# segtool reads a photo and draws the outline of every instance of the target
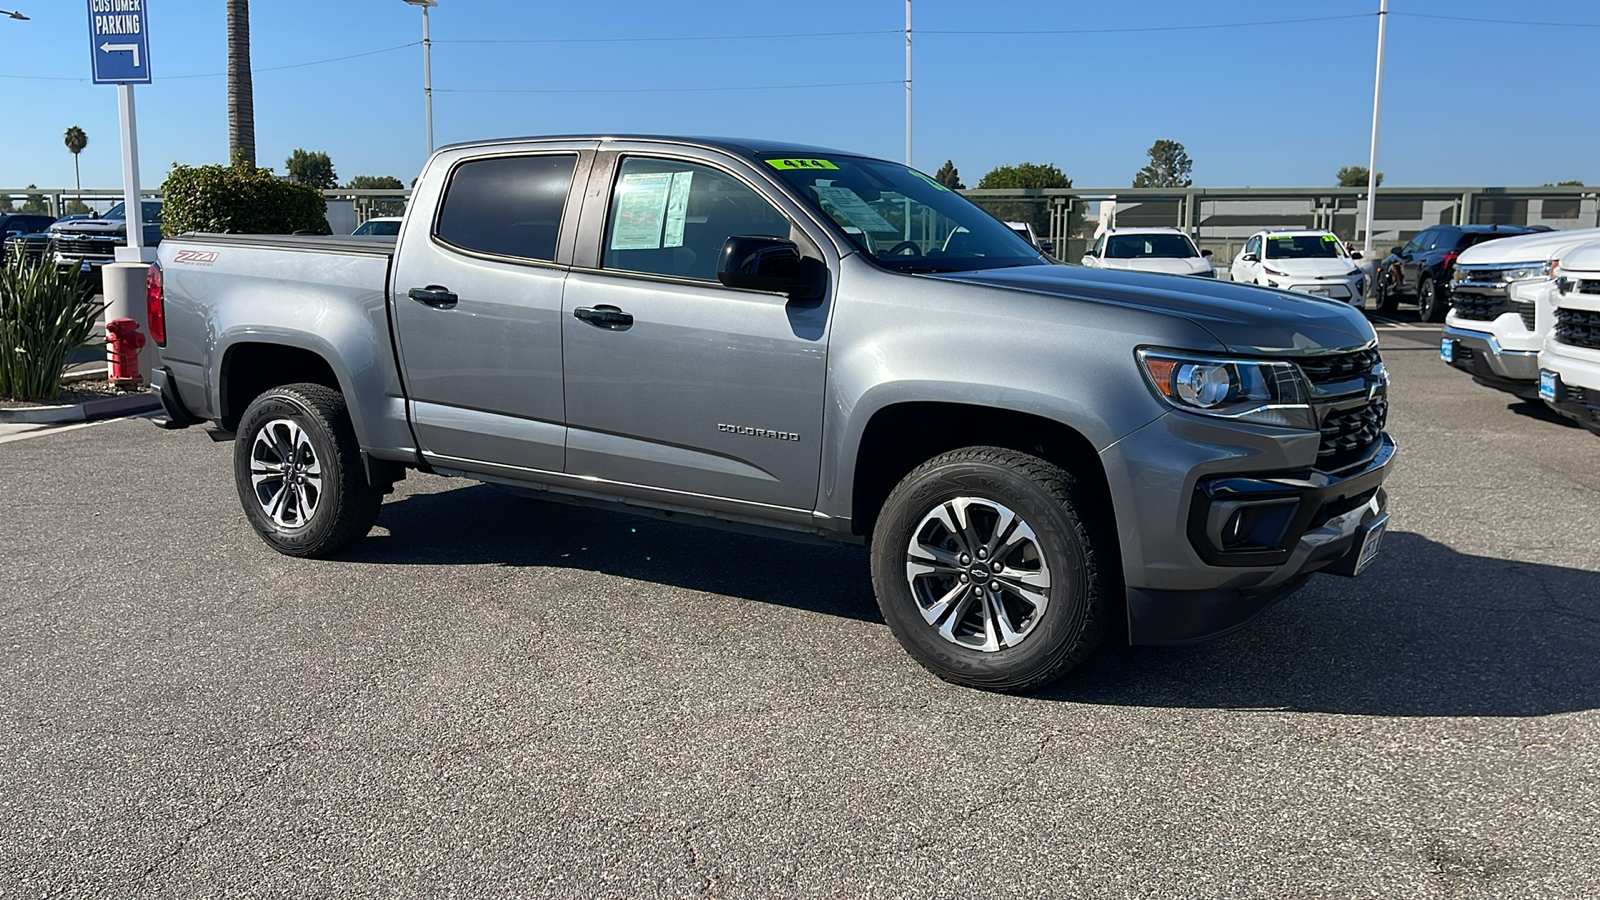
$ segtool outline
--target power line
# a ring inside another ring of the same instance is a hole
[[[669,88],[562,89],[452,89],[434,88],[435,93],[520,94],[590,94],[723,92],[761,90],[777,90],[889,85],[904,85],[904,80],[872,81],[800,84]]]
[[[1587,28],[1600,28],[1600,23],[1562,22],[1498,19],[1401,12],[1391,12],[1390,15],[1427,19],[1476,23],[1527,26],[1568,28],[1572,27]]]
[[[511,39],[467,39],[435,40],[434,44],[581,44],[614,43],[681,42],[728,41],[837,37],[873,35],[902,34],[900,30],[888,30],[765,34],[749,35],[696,36],[662,37]]]
[[[1358,13],[1341,15],[1235,23],[1087,29],[981,30],[918,30],[919,35],[969,36],[1070,35],[1118,34],[1127,33],[1174,32],[1247,28],[1374,18],[1376,13]]]
[[[251,69],[253,73],[280,71],[339,62],[389,53],[420,45],[420,40],[405,44],[338,57],[292,64]],[[22,80],[75,82],[86,83],[92,79],[63,76],[41,76],[0,74],[0,78]],[[158,80],[175,80],[220,77],[226,76],[226,72],[205,73],[161,76]]]

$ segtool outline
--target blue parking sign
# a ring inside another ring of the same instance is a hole
[[[151,82],[148,35],[147,0],[88,0],[93,83],[98,84],[147,84]]]

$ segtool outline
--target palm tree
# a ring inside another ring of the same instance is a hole
[[[248,0],[227,0],[226,22],[228,59],[227,92],[230,162],[254,169],[256,161],[253,108],[253,93],[251,72]]]
[[[64,137],[64,144],[74,156],[75,178],[76,187],[79,202],[81,203],[81,176],[79,170],[79,155],[89,142],[85,131],[78,126],[74,125],[65,130]]]

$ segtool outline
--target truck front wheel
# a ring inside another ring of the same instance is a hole
[[[873,533],[871,565],[876,596],[884,618],[901,644],[920,664],[947,681],[984,690],[1019,692],[1041,687],[1082,662],[1098,643],[1114,604],[1118,562],[1110,556],[1111,541],[1090,495],[1068,471],[1036,457],[1003,448],[971,447],[943,454],[914,469],[890,494]]]
[[[323,385],[303,383],[273,388],[252,401],[241,418],[234,449],[235,482],[246,515],[256,532],[274,549],[291,556],[314,558],[332,554],[365,535],[376,521],[384,491],[368,483],[360,457],[360,450],[342,394]]]

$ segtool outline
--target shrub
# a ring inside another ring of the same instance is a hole
[[[191,167],[174,163],[163,186],[163,236],[173,236],[191,232],[262,234],[287,234],[307,230],[323,234],[330,232],[326,217],[326,203],[321,192],[313,186],[277,178],[270,169],[214,165]]]
[[[63,271],[50,264],[28,266],[24,254],[13,254],[0,269],[0,397],[24,400],[49,400],[59,393],[66,355],[89,341],[96,330],[96,322],[102,306],[81,300],[76,267]]]

